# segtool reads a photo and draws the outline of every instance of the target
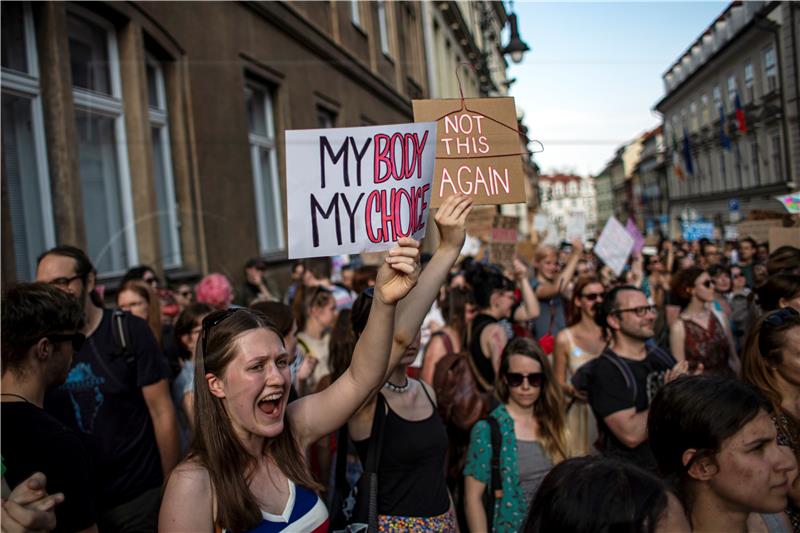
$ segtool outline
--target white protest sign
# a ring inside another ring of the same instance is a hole
[[[566,234],[566,240],[571,241],[574,239],[580,239],[584,241],[586,237],[586,213],[583,211],[572,211],[567,219]]]
[[[631,252],[634,246],[634,239],[626,229],[615,217],[608,218],[608,220],[593,250],[596,255],[606,264],[612,269],[617,277],[621,274]]]
[[[295,130],[286,131],[288,254],[290,259],[389,250],[400,237],[410,236],[418,240],[425,236],[436,147],[436,122],[350,128]]]
[[[547,245],[557,246],[560,244],[561,240],[559,236],[558,230],[554,222],[548,219],[547,224],[545,231],[545,236],[542,244]]]

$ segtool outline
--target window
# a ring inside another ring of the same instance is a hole
[[[558,182],[555,184],[554,191],[554,195],[557,199],[558,198],[562,197],[564,193],[564,188],[563,183]]]
[[[378,0],[377,5],[378,17],[379,31],[381,50],[383,54],[389,56],[390,54],[390,50],[387,19],[386,14],[386,4],[384,0]]]
[[[690,102],[690,127],[692,131],[696,131],[699,127],[698,120],[697,105],[695,101]]]
[[[75,8],[67,14],[67,27],[71,70],[72,74],[83,210],[89,256],[100,274],[120,274],[138,261],[123,113],[123,105],[116,37],[113,26],[86,11]]]
[[[285,248],[283,229],[283,207],[277,165],[272,91],[266,86],[248,79],[245,89],[245,96],[249,125],[249,136],[255,195],[259,243],[261,252],[265,254],[277,252]]]
[[[55,245],[55,236],[42,110],[33,20],[30,4],[21,2],[7,2],[2,9],[2,156],[7,188],[10,222],[17,280],[34,279],[37,258],[40,253]]]
[[[728,99],[729,109],[733,109],[735,104],[735,99],[737,92],[737,86],[736,79],[735,75],[730,75],[727,79],[727,93]]]
[[[360,4],[359,0],[350,0],[350,4],[351,20],[353,24],[360,28],[361,28],[360,9],[359,4]]]
[[[751,162],[753,180],[756,185],[760,185],[761,180],[760,173],[760,162],[759,149],[757,140],[754,136],[750,142]]]
[[[334,128],[336,123],[336,113],[326,108],[322,107],[317,107],[317,121],[318,127],[323,129]]]
[[[703,125],[707,125],[710,121],[709,100],[708,95],[704,93],[701,97],[701,107],[702,119],[701,121]]]
[[[774,47],[771,46],[765,50],[763,55],[764,59],[765,89],[765,93],[769,93],[778,89],[777,67],[777,61]]]
[[[568,183],[567,189],[568,191],[568,195],[573,196],[577,195],[578,193],[578,188],[576,182],[573,181]]]
[[[754,71],[753,68],[752,63],[745,64],[744,73],[745,89],[744,93],[745,103],[752,103],[755,99]]]
[[[779,130],[775,129],[770,134],[770,175],[772,183],[777,183],[783,181],[781,136]]]
[[[712,90],[712,95],[715,109],[714,110],[714,116],[720,119],[720,113],[724,111],[721,94],[721,90],[719,85],[715,85]]]
[[[163,67],[155,58],[148,54],[146,60],[146,70],[148,90],[149,116],[153,157],[155,185],[158,211],[158,220],[162,260],[165,267],[179,267],[182,263],[176,200],[170,146],[166,94]]]

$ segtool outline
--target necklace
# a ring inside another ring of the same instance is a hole
[[[12,393],[0,393],[0,396],[9,396],[17,398],[22,400],[27,403],[31,403],[28,399],[20,395]]]
[[[396,393],[403,393],[409,390],[410,386],[410,381],[407,377],[405,383],[402,385],[398,385],[394,384],[389,381],[386,381],[383,386],[389,390]]]

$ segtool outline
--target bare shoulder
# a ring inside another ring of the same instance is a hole
[[[418,380],[417,380],[422,388],[428,393],[431,399],[434,403],[435,405],[437,402],[437,398],[436,393],[432,386],[429,385],[422,380],[420,379]]]
[[[164,493],[159,519],[159,531],[213,531],[213,514],[214,504],[210,476],[208,470],[196,461],[188,460],[182,462],[174,469],[169,477]]]

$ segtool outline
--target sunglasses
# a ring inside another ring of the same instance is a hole
[[[603,291],[599,293],[590,293],[582,294],[581,297],[591,302],[596,302],[594,301],[602,300],[604,296],[604,295]]]
[[[643,317],[650,313],[657,314],[658,310],[657,306],[653,305],[649,305],[645,306],[640,306],[631,308],[621,309],[616,310],[611,314],[619,314],[627,312],[632,312],[638,317]]]
[[[148,278],[143,278],[142,281],[148,284],[155,286],[158,284],[158,278],[156,277],[146,277]]]
[[[85,341],[85,337],[81,332],[76,332],[71,334],[51,334],[46,336],[51,342],[56,343],[70,341],[72,345],[74,352],[78,352],[82,347]]]
[[[508,372],[505,375],[505,379],[508,385],[513,388],[520,387],[523,383],[526,379],[530,387],[536,388],[541,387],[544,380],[544,376],[542,372],[525,374],[520,373]]]
[[[800,316],[800,312],[791,307],[786,307],[773,312],[766,316],[762,326],[762,330],[759,334],[759,349],[762,355],[767,355],[769,350],[766,347],[765,343],[767,340],[768,334],[772,329],[778,328],[791,321],[796,320]]]
[[[73,280],[80,279],[84,276],[80,275],[76,275],[71,277],[61,277],[51,280],[48,284],[52,286],[59,287],[67,287]]]
[[[186,298],[190,298],[192,295],[192,291],[190,290],[185,290],[183,291],[179,291],[178,294],[183,297]]]
[[[702,283],[703,286],[707,288],[712,288],[715,284],[713,280],[709,279]]]
[[[207,353],[208,338],[211,330],[218,325],[237,312],[243,309],[241,306],[224,310],[213,312],[205,317],[202,322],[202,345],[204,358]]]

